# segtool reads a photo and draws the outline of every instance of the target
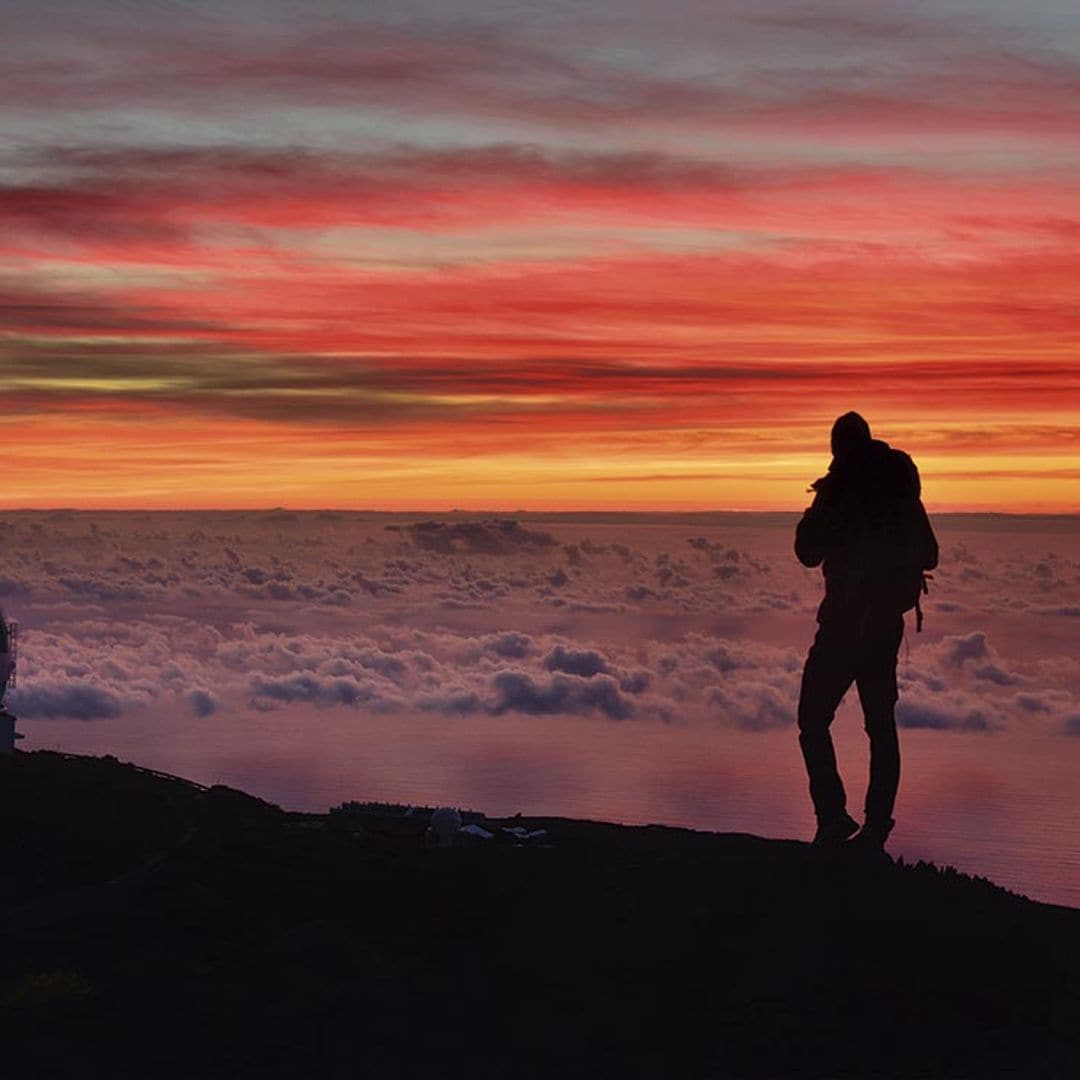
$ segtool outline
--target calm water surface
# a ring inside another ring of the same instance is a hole
[[[702,732],[686,727],[542,717],[503,717],[464,721],[430,717],[334,717],[327,711],[300,706],[286,715],[206,719],[153,728],[117,720],[101,726],[52,722],[45,742],[36,731],[22,746],[58,746],[70,752],[109,753],[202,782],[235,785],[291,809],[322,811],[349,798],[425,805],[452,804],[500,816],[517,812],[600,819],[633,824],[657,823],[787,838],[809,838],[813,825],[794,731],[760,733]],[[1039,739],[929,731],[903,731],[904,772],[891,851],[909,861],[924,859],[988,877],[1003,886],[1044,901],[1080,907],[1080,827],[1075,814],[1076,759],[1073,742],[1064,736]],[[853,711],[846,706],[835,727],[838,753],[853,809],[860,807],[866,772],[866,742]]]

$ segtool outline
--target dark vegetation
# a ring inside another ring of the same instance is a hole
[[[483,823],[496,835],[445,851],[424,845],[427,815],[376,804],[353,804],[326,816],[288,813],[232,789],[200,787],[110,760],[38,752],[0,758],[3,941],[0,946],[0,1053],[10,1077],[675,1077],[1074,1077],[1080,1057],[1080,912],[1038,904],[952,871],[821,854],[798,842],[550,819]],[[548,832],[522,844],[500,825]]]

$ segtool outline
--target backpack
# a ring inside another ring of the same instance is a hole
[[[847,585],[852,592],[860,595],[867,611],[902,614],[914,609],[916,613],[916,631],[921,633],[923,622],[921,599],[928,591],[929,571],[937,561],[929,558],[926,533],[930,526],[918,497],[877,499],[864,506],[853,522],[844,545]]]
[[[874,441],[874,453],[856,475],[836,484],[831,508],[835,524],[836,545],[830,555],[830,591],[841,608],[864,621],[875,613],[901,614],[916,610],[916,632],[921,632],[923,621],[921,599],[928,591],[929,571],[936,567],[938,555],[937,542],[920,498],[921,486],[916,466],[908,455]]]

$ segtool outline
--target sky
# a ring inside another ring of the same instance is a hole
[[[0,16],[0,392],[7,507],[195,507],[799,509],[826,464],[829,422],[855,407],[882,437],[915,455],[930,509],[1076,512],[1080,365],[1076,365],[1080,208],[1080,10],[1066,2],[600,2],[212,2],[7,0]]]

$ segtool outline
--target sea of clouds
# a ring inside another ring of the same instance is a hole
[[[802,663],[821,593],[820,573],[800,567],[791,551],[791,516],[508,518],[453,516],[439,520],[343,512],[86,513],[59,511],[10,513],[2,517],[5,550],[0,595],[6,614],[20,620],[20,678],[7,703],[25,721],[196,718],[287,709],[301,703],[356,716],[429,713],[447,716],[568,716],[765,731],[792,726]],[[900,657],[900,725],[982,736],[1005,730],[1080,736],[1080,663],[1070,645],[1080,618],[1080,568],[1073,520],[957,517],[937,521],[943,559],[926,602],[926,632],[909,635]]]

